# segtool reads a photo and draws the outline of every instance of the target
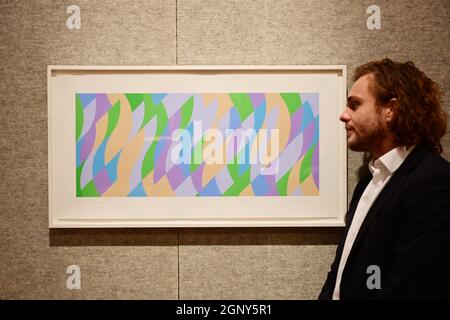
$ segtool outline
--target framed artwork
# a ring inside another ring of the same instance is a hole
[[[172,227],[343,226],[347,200],[345,129],[338,119],[346,104],[346,66],[332,66],[145,66],[48,66],[49,228],[91,227]]]

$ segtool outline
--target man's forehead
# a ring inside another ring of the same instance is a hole
[[[357,79],[353,85],[349,94],[348,93],[348,98],[362,98],[368,96],[366,95],[371,95],[371,93],[369,89],[369,86],[374,79],[374,76],[371,74],[366,74]]]

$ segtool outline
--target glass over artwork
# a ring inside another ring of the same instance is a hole
[[[76,93],[76,197],[194,197],[315,196],[319,196],[319,94],[298,92],[269,93]]]

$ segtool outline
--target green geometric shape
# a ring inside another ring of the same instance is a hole
[[[155,161],[154,157],[157,143],[160,141],[162,135],[166,129],[168,122],[168,116],[163,103],[159,103],[158,105],[154,105],[151,101],[151,95],[145,95],[144,100],[146,111],[147,119],[149,120],[155,116],[157,122],[155,136],[153,137],[154,139],[149,149],[144,157],[144,161],[142,167],[141,174],[143,179],[154,169]]]
[[[194,99],[193,96],[187,100],[183,105],[181,108],[181,119],[180,128],[182,129],[186,128],[186,127],[189,123],[192,115],[194,103]]]
[[[301,107],[302,103],[300,95],[297,93],[281,93],[280,95],[286,104],[288,108],[290,115],[291,115]]]
[[[132,111],[133,111],[142,103],[143,99],[143,94],[139,94],[134,93],[130,94],[125,94],[126,97],[130,105]]]
[[[78,141],[80,137],[82,131],[84,119],[83,108],[83,106],[79,95],[77,93],[76,98],[76,141]]]
[[[91,180],[85,187],[81,189],[81,196],[84,197],[99,197],[100,195],[95,186],[94,181],[95,180]]]
[[[144,116],[142,124],[140,129],[141,129],[150,121],[152,117],[156,115],[156,106],[153,101],[151,97],[151,94],[145,94],[143,95],[144,107]]]
[[[276,187],[278,192],[280,196],[287,196],[287,189],[289,176],[292,170],[291,168],[276,184]]]
[[[81,180],[81,173],[85,163],[84,161],[80,166],[76,168],[76,196],[78,197],[82,197]]]
[[[250,168],[244,172],[241,176],[239,176],[237,180],[234,180],[234,183],[225,191],[223,195],[226,196],[239,196],[242,191],[250,184]]]
[[[117,101],[111,108],[108,112],[108,125],[106,134],[104,139],[108,138],[112,133],[116,127],[117,124],[120,116],[120,110],[121,106],[120,101]]]
[[[191,174],[198,169],[198,166],[199,168],[201,164],[197,164],[192,162],[190,165],[190,174]]]
[[[237,162],[237,156],[234,156],[234,157],[231,163],[227,164],[227,166],[230,176],[233,181],[237,181],[239,178],[239,165]]]
[[[312,163],[313,155],[316,145],[315,143],[307,152],[304,157],[300,168],[300,172],[299,176],[300,183],[301,183],[307,179],[311,174],[312,170]]]
[[[156,148],[157,142],[158,141],[154,141],[151,145],[146,154],[144,158],[141,171],[141,176],[143,180],[154,168],[154,156]]]
[[[203,137],[192,149],[191,156],[190,173],[192,173],[200,166],[203,161],[203,153],[202,155],[203,149]],[[197,156],[199,159],[195,159],[195,155],[198,154],[198,156]],[[196,163],[196,160],[199,160],[200,162],[201,163]]]
[[[163,104],[159,103],[160,104],[156,105],[154,109],[155,115],[157,119],[157,127],[155,135],[156,138],[158,138],[163,134],[166,129],[168,125],[168,116],[165,108]]]
[[[250,146],[251,145],[247,144],[237,153],[235,163],[239,164],[237,165],[248,164],[250,161],[249,156],[250,158]],[[253,139],[249,139],[249,141],[253,141]]]
[[[248,94],[244,93],[230,93],[230,97],[239,114],[239,116],[242,123],[253,111],[253,108],[251,100]]]

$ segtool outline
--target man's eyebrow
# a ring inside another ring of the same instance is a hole
[[[358,97],[356,96],[348,96],[347,98],[347,102],[358,101],[362,100]]]

